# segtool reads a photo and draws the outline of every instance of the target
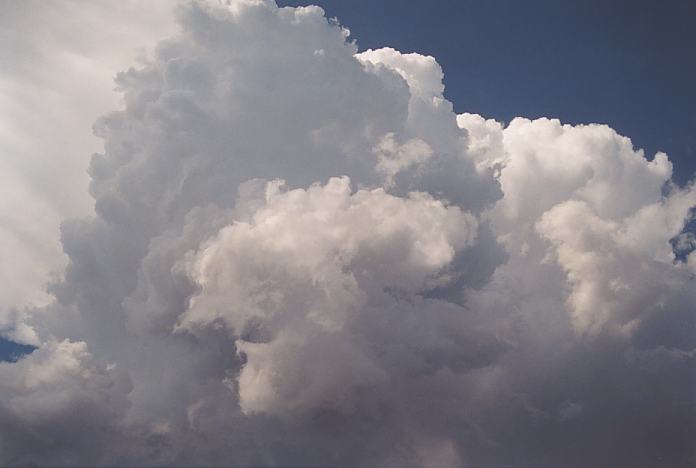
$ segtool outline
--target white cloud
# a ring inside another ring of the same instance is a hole
[[[125,106],[100,118],[94,129],[105,145],[93,149],[79,122],[115,105],[99,72],[131,61],[132,46],[172,31],[166,21],[119,43],[129,11],[150,19],[164,8],[60,3],[43,6],[34,20],[20,10],[21,21],[42,26],[31,49],[52,57],[25,67],[17,52],[11,81],[65,64],[48,52],[78,50],[87,67],[40,89],[35,102],[21,92],[12,103],[30,102],[28,117],[62,100],[70,130],[59,135],[81,153],[97,150],[88,167],[95,214],[63,223],[60,242],[70,262],[49,290],[52,300],[45,306],[7,313],[1,325],[17,339],[31,340],[41,347],[18,363],[0,363],[0,462],[6,464],[164,464],[464,466],[478,464],[561,466],[653,466],[657,456],[671,466],[688,466],[694,419],[693,366],[696,344],[692,327],[694,258],[684,229],[696,191],[671,185],[671,164],[662,153],[650,161],[626,139],[604,125],[571,126],[549,119],[515,119],[508,126],[473,114],[455,115],[444,95],[442,70],[434,58],[387,49],[359,52],[345,29],[325,19],[321,8],[278,8],[271,1],[238,1],[228,5],[212,2],[189,2],[176,11],[181,32],[161,42],[140,64],[115,76]],[[87,214],[89,203],[53,195],[83,191],[73,171],[34,170],[27,178],[8,176],[28,205],[41,207],[43,229],[31,227],[37,211],[21,212],[20,202],[9,196],[3,212],[13,216],[14,240],[2,239],[2,248],[23,251],[23,244],[50,245],[57,219]],[[41,275],[58,265],[56,252],[30,247],[33,260],[6,262],[10,284],[27,286],[7,304],[32,301]],[[75,83],[89,72],[100,87],[84,106],[70,107],[78,93]],[[94,43],[75,33],[67,15],[74,12],[78,25],[92,17],[103,32]],[[27,136],[2,133],[3,147],[29,145]],[[686,262],[677,261],[670,241],[679,245]],[[14,39],[20,28],[5,28]]]
[[[372,151],[378,156],[377,170],[385,175],[385,182],[388,187],[392,187],[394,183],[394,176],[400,172],[411,167],[420,165],[433,156],[433,152],[430,146],[420,139],[411,139],[402,144],[395,141],[393,134],[387,133]]]
[[[0,430],[3,440],[1,446],[3,463],[24,465],[40,458],[52,464],[69,465],[87,462],[94,463],[102,461],[109,456],[101,451],[102,446],[112,443],[119,444],[119,425],[129,406],[127,395],[131,388],[127,373],[100,366],[89,352],[85,343],[65,341],[59,342],[50,342],[16,363],[0,363]]]
[[[0,203],[0,256],[4,259],[0,267],[0,309],[45,303],[51,299],[45,292],[45,284],[65,266],[66,261],[58,241],[59,224],[66,218],[91,213],[93,200],[87,194],[88,179],[85,169],[91,153],[101,150],[101,141],[90,133],[97,116],[120,106],[120,96],[114,92],[112,77],[116,71],[132,65],[137,57],[163,37],[174,32],[170,1],[152,1],[144,5],[136,1],[82,3],[73,1],[47,2],[30,0],[0,5],[0,34],[4,45],[0,54],[0,168],[0,184],[3,188]]]
[[[194,255],[189,255],[184,268],[199,291],[190,299],[190,306],[181,317],[176,329],[205,335],[205,330],[226,326],[245,362],[239,376],[240,405],[245,412],[265,411],[279,413],[356,405],[354,388],[374,385],[386,379],[389,369],[383,369],[354,328],[372,308],[399,308],[398,303],[388,291],[407,299],[448,282],[449,278],[445,269],[457,252],[471,245],[475,237],[477,226],[474,218],[455,207],[449,207],[425,194],[414,193],[404,199],[387,194],[381,189],[351,193],[348,179],[333,178],[326,185],[280,192],[278,183],[268,184],[264,203],[249,220],[240,220],[223,228]]]

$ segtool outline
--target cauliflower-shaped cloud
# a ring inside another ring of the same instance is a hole
[[[105,145],[88,166],[95,216],[64,221],[60,238],[69,262],[64,274],[49,286],[52,303],[3,316],[4,335],[36,344],[39,349],[16,363],[0,363],[0,464],[443,466],[510,465],[560,466],[692,466],[693,460],[695,332],[693,328],[695,255],[685,228],[696,200],[695,188],[672,185],[670,161],[661,153],[650,160],[626,138],[602,125],[570,126],[551,119],[514,119],[508,126],[473,114],[456,115],[444,95],[443,72],[434,58],[387,48],[360,52],[346,30],[317,7],[279,8],[270,0],[228,2],[194,1],[178,7],[179,33],[163,40],[143,63],[115,76],[125,106],[99,119],[94,129]]]

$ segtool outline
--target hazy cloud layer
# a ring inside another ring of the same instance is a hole
[[[506,125],[471,114],[455,115],[443,92],[443,72],[434,58],[386,49],[359,52],[348,32],[316,7],[279,8],[272,1],[237,1],[229,5],[200,1],[182,4],[176,11],[180,32],[162,41],[141,64],[115,75],[125,106],[100,118],[93,128],[105,145],[88,163],[94,215],[62,223],[61,244],[70,262],[48,289],[54,299],[42,307],[2,310],[4,335],[40,346],[18,363],[0,363],[0,464],[122,464],[126,465],[383,466],[689,467],[696,463],[696,347],[693,237],[683,231],[696,201],[696,189],[671,184],[672,166],[664,153],[650,159],[606,125],[568,126],[555,120],[518,118]]]
[[[113,92],[113,74],[127,67],[163,36],[175,32],[171,4],[165,0],[152,0],[144,4],[135,0],[84,2],[69,0],[50,2],[27,0],[19,2],[8,1],[0,3],[0,107],[0,181],[2,187],[0,209],[0,309],[47,303],[51,299],[45,292],[45,284],[63,268],[67,261],[58,240],[60,222],[68,217],[83,216],[92,213],[93,200],[87,194],[89,179],[85,171],[90,155],[102,147],[101,141],[89,131],[96,118],[120,105],[120,96]],[[0,323],[5,321],[6,313],[0,311]]]

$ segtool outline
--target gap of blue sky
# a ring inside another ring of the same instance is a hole
[[[33,346],[16,343],[7,339],[0,337],[0,362],[15,362],[23,356],[30,353],[37,348]]]

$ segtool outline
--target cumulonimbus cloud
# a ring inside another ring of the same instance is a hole
[[[684,229],[696,200],[696,190],[671,184],[672,167],[664,153],[649,160],[625,138],[603,125],[570,126],[551,119],[515,119],[507,126],[471,113],[457,116],[443,94],[443,72],[434,58],[386,49],[359,52],[345,30],[317,7],[279,8],[271,1],[239,1],[226,5],[197,0],[178,8],[179,34],[161,41],[149,60],[116,76],[126,106],[101,118],[94,127],[105,146],[89,165],[95,216],[64,221],[61,244],[69,259],[64,278],[50,285],[53,303],[18,314],[8,336],[34,342],[39,349],[15,363],[0,363],[0,462],[7,464],[446,466],[691,466],[694,462],[696,337],[693,328],[695,257]]]

